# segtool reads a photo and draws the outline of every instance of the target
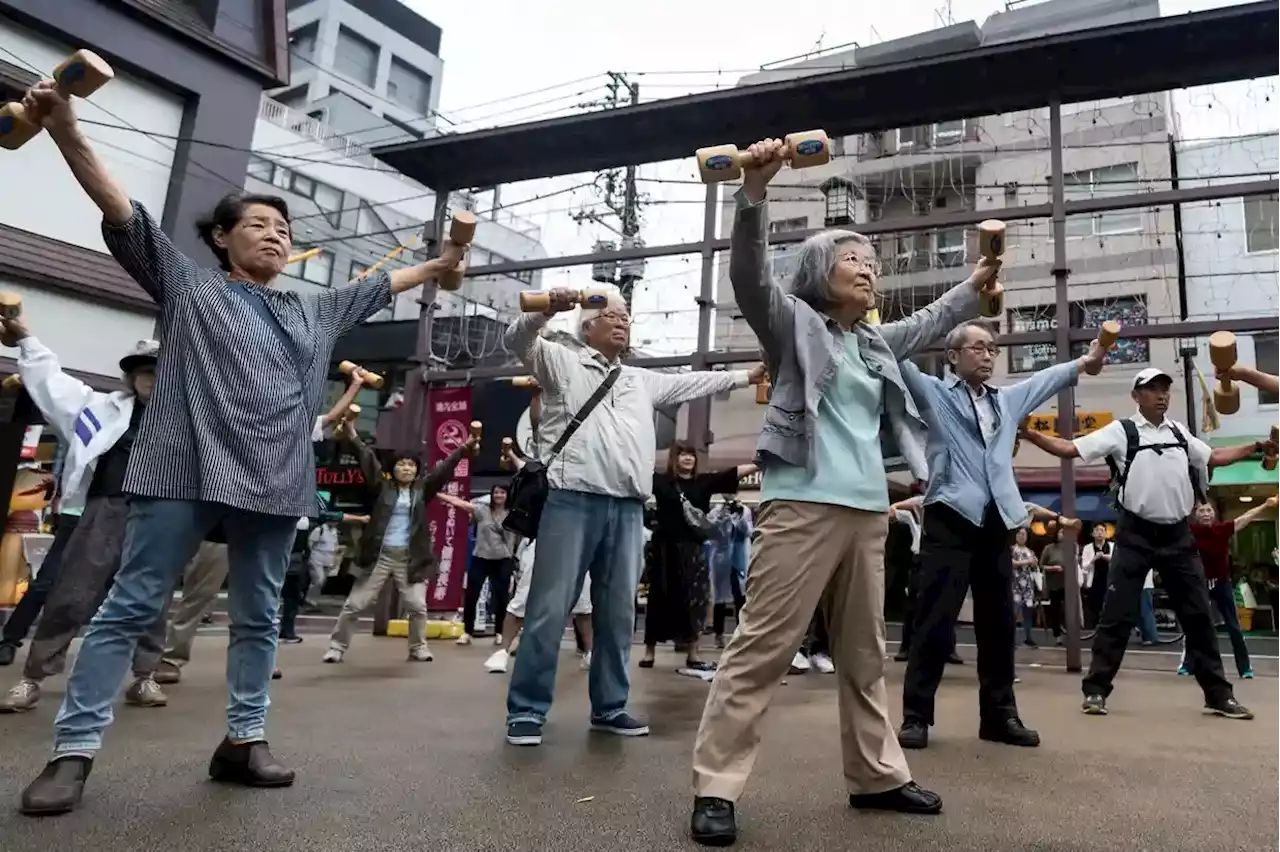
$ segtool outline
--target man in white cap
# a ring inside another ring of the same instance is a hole
[[[1228,718],[1246,720],[1254,718],[1252,712],[1236,700],[1224,672],[1203,571],[1189,524],[1198,497],[1202,502],[1210,468],[1230,464],[1266,449],[1276,452],[1272,442],[1251,442],[1233,447],[1213,448],[1190,433],[1187,427],[1167,417],[1173,378],[1160,368],[1145,368],[1134,377],[1132,393],[1138,412],[1073,441],[1026,431],[1021,433],[1026,440],[1061,458],[1078,458],[1087,463],[1106,459],[1113,472],[1118,512],[1114,553],[1108,574],[1108,588],[1095,634],[1089,671],[1082,681],[1084,714],[1106,715],[1109,695],[1137,618],[1144,579],[1151,568],[1158,572],[1185,636],[1187,662],[1204,692],[1206,711]]]
[[[5,342],[19,347],[18,368],[24,387],[49,424],[68,445],[60,486],[63,511],[83,510],[69,541],[26,659],[22,678],[0,700],[0,712],[20,712],[32,709],[39,701],[43,679],[63,672],[70,644],[99,608],[121,563],[129,500],[123,489],[125,473],[141,418],[154,387],[159,344],[153,340],[141,340],[119,363],[126,389],[104,395],[63,371],[56,355],[29,333],[21,317],[2,321]],[[152,678],[163,648],[163,618],[142,638],[133,657],[133,682],[126,692],[126,702],[138,706],[164,706],[168,700]]]

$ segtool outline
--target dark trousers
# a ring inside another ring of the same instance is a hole
[[[1049,589],[1047,593],[1048,600],[1046,611],[1046,619],[1055,639],[1060,637],[1065,629],[1065,588]]]
[[[279,630],[279,638],[290,638],[296,636],[296,619],[311,584],[307,566],[296,566],[291,564],[289,570],[286,574],[282,588]]]
[[[1232,645],[1234,657],[1238,674],[1243,675],[1252,670],[1249,651],[1239,621],[1235,599],[1234,590],[1230,581],[1218,581],[1209,588],[1208,592],[1211,602],[1221,615]],[[1189,654],[1183,665],[1189,673],[1193,670]]]
[[[1116,528],[1115,548],[1110,567],[1107,592],[1093,642],[1090,668],[1082,683],[1084,695],[1109,695],[1139,613],[1143,582],[1148,571],[1154,569],[1160,577],[1171,606],[1185,634],[1186,666],[1194,674],[1208,701],[1220,701],[1232,696],[1232,688],[1226,680],[1210,611],[1210,600],[1201,563],[1186,521],[1169,525],[1152,523],[1122,510]]]
[[[514,567],[514,559],[486,559],[473,556],[467,570],[467,578],[464,602],[464,631],[469,635],[476,635],[475,623],[477,608],[485,580],[489,579],[495,628],[495,633],[501,634],[510,590],[510,585]]]
[[[713,633],[719,637],[723,636],[728,613],[729,604],[716,603],[713,608]],[[741,588],[737,573],[730,573],[731,593],[734,600],[733,605],[736,618],[741,612],[745,603],[745,596]]]
[[[1107,591],[1110,566],[1110,559],[1100,559],[1094,562],[1094,571],[1090,588],[1083,592],[1084,617],[1085,625],[1089,629],[1096,628],[1100,617]]]
[[[898,654],[909,654],[915,628],[915,616],[919,603],[920,555],[913,555],[910,563],[902,626],[902,631]],[[955,653],[957,642],[956,638],[955,621],[951,623],[949,657]]]
[[[806,657],[810,657],[816,654],[831,656],[830,639],[822,610],[820,606],[815,612],[809,626],[808,631],[802,643],[802,650]]]
[[[54,539],[34,579],[5,622],[0,637],[0,643],[20,647],[42,610],[60,570],[63,554],[79,520],[79,515],[59,514],[57,521],[57,528]]]
[[[967,592],[972,588],[977,655],[980,717],[983,723],[997,723],[1017,715],[1013,686],[1015,622],[1012,589],[1011,532],[1005,526],[994,504],[987,506],[982,527],[976,527],[947,505],[937,503],[929,505],[924,513],[920,559],[919,597],[912,643],[904,681],[903,718],[933,725],[935,695],[953,645],[954,627]]]

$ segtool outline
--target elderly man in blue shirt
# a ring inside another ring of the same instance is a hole
[[[1028,515],[1013,473],[1012,452],[1019,424],[1042,403],[1077,381],[1081,370],[1095,376],[1104,364],[1105,352],[1095,340],[1086,356],[1054,366],[1006,388],[988,385],[999,351],[989,326],[978,320],[956,327],[946,338],[946,357],[952,374],[945,378],[924,374],[910,362],[902,362],[902,375],[929,429],[927,449],[929,482],[924,497],[918,605],[915,612],[914,637],[904,681],[903,723],[897,737],[902,748],[927,748],[929,727],[934,723],[934,697],[950,651],[951,631],[971,583],[977,648],[981,739],[1028,747],[1039,746],[1039,735],[1021,724],[1014,697],[1014,615],[1012,605],[1012,569],[1010,545],[1014,533]]]

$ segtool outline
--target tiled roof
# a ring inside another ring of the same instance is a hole
[[[0,224],[0,271],[18,278],[110,303],[153,312],[157,310],[155,303],[132,279],[109,254],[66,243],[6,225]]]

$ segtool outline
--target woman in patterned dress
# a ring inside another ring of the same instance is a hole
[[[1033,648],[1037,647],[1032,634],[1035,620],[1035,611],[1038,593],[1035,581],[1038,565],[1037,555],[1027,546],[1029,532],[1025,526],[1017,530],[1012,551],[1012,560],[1014,575],[1013,591],[1014,603],[1021,615],[1025,646]]]

